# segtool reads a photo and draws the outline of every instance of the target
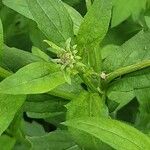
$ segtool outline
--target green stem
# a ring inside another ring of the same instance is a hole
[[[84,82],[91,91],[96,92],[97,92],[97,88],[95,87],[91,81],[90,77],[91,75],[91,73],[88,68],[84,67],[77,67],[77,69],[79,73],[79,75]]]
[[[91,81],[90,77],[89,77],[84,74],[82,79],[83,79],[85,83],[89,88],[92,92],[97,92],[98,91],[96,87],[95,87]]]
[[[150,60],[145,60],[139,63],[128,66],[115,70],[115,71],[108,74],[107,73],[106,82],[108,83],[112,81],[114,79],[120,76],[133,72],[140,70],[145,68],[150,67]]]
[[[0,77],[5,78],[13,74],[13,73],[1,67],[0,68]]]

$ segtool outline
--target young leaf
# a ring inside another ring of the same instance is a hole
[[[111,16],[111,9],[112,7],[111,0],[110,1],[100,0],[95,0],[93,4],[90,8],[90,9],[87,13],[80,27],[79,32],[77,36],[77,39],[78,47],[80,55],[83,55],[83,60],[84,58],[87,63],[87,60],[94,60],[94,64],[90,61],[88,62],[93,66],[95,65],[95,61],[99,61],[98,62],[102,59],[99,57],[95,57],[94,58],[93,53],[99,55],[99,49],[97,45],[101,42],[106,34],[108,29]],[[100,65],[102,64],[98,64],[99,69],[100,67]]]
[[[111,146],[115,149],[120,150],[137,150],[141,149],[149,150],[150,145],[150,141],[149,137],[148,137],[141,132],[134,128],[126,124],[115,120],[104,118],[85,118],[83,119],[76,119],[68,121],[64,123],[63,124],[73,128],[80,131],[80,132],[87,133],[110,145]]]
[[[20,108],[23,104],[24,102],[26,97],[22,95],[8,95],[0,94],[0,135],[6,130],[13,119],[16,113]]]
[[[22,68],[13,75],[3,80],[0,84],[0,93],[11,94],[29,94],[44,93],[49,91],[66,82],[65,81],[65,80],[61,71],[59,71],[59,67],[54,64],[49,63],[45,62],[34,62],[36,63],[32,63]]]
[[[73,38],[73,26],[72,21],[66,9],[63,4],[60,0],[49,0],[42,2],[44,1],[36,0],[27,0],[28,6],[32,14],[34,19],[38,25],[38,26],[40,29],[46,36],[49,40],[60,45],[65,43],[65,42],[69,37]]]
[[[86,47],[90,48],[90,46],[92,46],[96,44],[101,42],[106,34],[108,29],[109,24],[111,16],[111,10],[112,6],[111,1],[97,0],[95,0],[89,11],[87,13],[80,27],[79,32],[77,37],[78,39],[78,44],[81,49],[81,53],[80,51],[81,54]]]

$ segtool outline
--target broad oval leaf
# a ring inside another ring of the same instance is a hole
[[[52,63],[42,62],[34,62],[36,63],[32,63],[22,68],[14,74],[11,76],[3,80],[0,84],[0,93],[11,94],[29,94],[44,93],[49,91],[64,83],[65,83],[65,78],[64,80],[63,74],[56,65]]]
[[[114,148],[118,150],[149,150],[150,146],[150,138],[131,126],[130,126],[126,124],[115,120],[104,118],[87,118],[81,119],[83,118],[79,119],[76,119],[68,121],[64,123],[63,124],[69,127],[71,127],[78,130],[84,132],[82,133],[87,133],[99,139],[108,144]]]
[[[70,16],[63,4],[62,1],[58,0],[48,0],[44,1],[38,0],[27,0],[28,6],[31,13],[33,17],[41,31],[45,34],[48,39],[59,45],[64,44],[66,40],[70,37],[73,38],[73,24]]]
[[[34,20],[33,16],[30,11],[27,3],[26,0],[3,0],[3,4],[12,9],[23,15],[28,18]],[[65,3],[63,3],[69,14],[73,22],[73,27],[75,36],[77,34],[81,23],[83,19],[79,12],[74,9],[74,8],[69,5],[68,5]]]

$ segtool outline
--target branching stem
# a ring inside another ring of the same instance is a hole
[[[114,79],[120,76],[133,72],[140,70],[145,68],[150,67],[150,60],[143,60],[145,61],[140,61],[142,62],[138,63],[128,66],[115,70],[115,71],[108,74],[107,74],[106,78],[106,82],[108,83],[112,81]]]

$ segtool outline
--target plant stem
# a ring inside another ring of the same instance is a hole
[[[1,67],[0,68],[0,77],[5,78],[13,74],[13,73]]]
[[[150,67],[150,60],[145,60],[139,63],[135,64],[125,67],[115,70],[115,71],[108,74],[107,73],[106,82],[108,83],[112,81],[114,79],[120,76],[133,72],[140,70],[145,68]]]

